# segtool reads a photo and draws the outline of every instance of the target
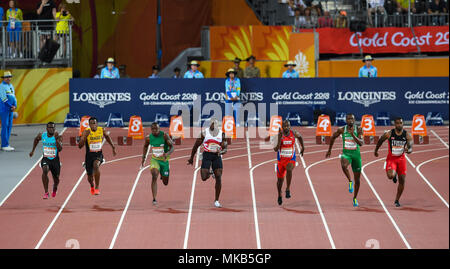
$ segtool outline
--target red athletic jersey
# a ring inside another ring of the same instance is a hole
[[[295,138],[294,134],[291,130],[288,136],[282,135],[280,148],[277,154],[277,158],[279,161],[282,160],[290,160],[294,159],[295,161]]]

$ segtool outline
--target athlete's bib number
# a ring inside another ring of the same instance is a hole
[[[220,148],[220,145],[215,143],[211,143],[207,146],[207,150],[210,152],[218,152]]]
[[[93,142],[95,143],[90,143],[89,146],[91,152],[96,152],[100,151],[102,147],[102,143],[100,142]]]
[[[357,148],[357,144],[352,140],[346,140],[344,146],[345,149],[350,150],[356,150]]]
[[[55,158],[56,156],[56,149],[54,148],[44,147],[43,150],[44,157],[49,158]]]
[[[293,149],[291,148],[283,148],[285,149],[281,149],[280,155],[283,157],[291,157],[293,154]]]
[[[156,157],[162,157],[164,153],[164,148],[162,147],[153,147],[152,150],[153,156]]]
[[[393,146],[392,149],[392,155],[397,156],[401,156],[404,152],[404,147],[402,146]]]

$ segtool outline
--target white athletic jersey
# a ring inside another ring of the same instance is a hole
[[[205,136],[203,142],[203,148],[204,152],[209,152],[216,153],[220,151],[221,149],[222,137],[222,133],[221,129],[216,136],[212,136],[211,131],[210,133],[210,128],[207,128],[205,131]]]

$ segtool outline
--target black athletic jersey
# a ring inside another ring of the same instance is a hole
[[[395,129],[391,129],[391,134],[389,138],[389,156],[401,156],[404,154],[405,146],[407,142],[407,133],[404,129],[401,135],[397,135]]]

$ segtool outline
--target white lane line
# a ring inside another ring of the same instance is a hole
[[[0,203],[0,208],[4,203],[12,194],[19,186],[28,176],[31,172],[40,162],[42,158],[42,154],[41,156],[28,171],[16,185],[6,196]],[[64,135],[63,134],[67,129],[67,127],[66,127],[61,131],[60,135]]]
[[[441,138],[434,130],[431,130],[432,133],[445,145],[447,149],[449,149],[449,145],[442,139]]]
[[[198,172],[200,169],[200,167],[198,167],[199,160],[200,148],[197,149],[195,168],[193,176],[191,192],[189,207],[188,216],[186,225],[185,236],[183,245],[183,249],[187,249],[187,247],[189,236],[190,227],[192,212],[194,197],[196,182]]]
[[[248,131],[247,129],[246,132],[246,137],[247,147],[248,157],[249,169],[253,168],[252,167],[251,153],[250,146]]]
[[[300,156],[302,163],[304,169],[307,167],[305,161],[303,157],[300,153],[300,147],[297,139],[296,141],[296,145],[298,153],[299,157]]]
[[[449,204],[448,203],[438,192],[426,178],[421,172],[420,169],[423,165],[436,160],[449,157],[449,155],[444,155],[446,156],[443,156],[431,159],[424,162],[423,162],[416,167],[416,170],[418,173],[427,184],[446,206],[448,208],[449,208]]]
[[[333,159],[337,159],[339,157],[335,157],[333,158],[327,159],[320,161],[314,163],[310,165],[305,169],[305,173],[307,177],[311,190],[317,206],[319,212],[325,229],[332,248],[332,249],[336,249],[336,247],[324,215],[318,198],[313,186],[309,173],[309,169],[314,166],[323,162]]]
[[[371,183],[364,171],[365,167],[366,167],[371,164],[382,160],[385,160],[385,158],[381,158],[370,162],[366,164],[362,167],[362,169],[361,173],[364,177],[372,191],[375,195],[385,212],[395,228],[398,233],[406,246],[409,250],[411,247],[404,236],[397,224],[385,206],[382,200]]]
[[[123,211],[112,240],[110,244],[109,249],[112,249],[114,246],[116,241],[122,225],[127,212],[132,200],[136,188],[140,180],[142,173],[146,169],[150,167],[150,165],[149,165],[140,169],[137,175],[133,186],[128,199],[125,207]],[[173,161],[179,159],[190,157],[190,155],[185,155],[187,156],[182,156],[170,159],[170,161]],[[148,150],[146,155],[148,155]]]

